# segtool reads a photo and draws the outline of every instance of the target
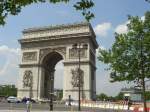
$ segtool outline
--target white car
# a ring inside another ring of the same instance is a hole
[[[12,96],[10,96],[7,98],[7,102],[10,103],[20,103],[22,101],[16,97]]]
[[[69,101],[68,98],[65,102],[66,107],[67,106],[71,106],[76,104],[78,102],[74,101],[76,100],[70,99],[70,103],[69,105]]]

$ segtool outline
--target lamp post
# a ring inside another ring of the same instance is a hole
[[[50,108],[50,111],[53,111],[53,87],[54,75],[54,71],[51,71],[50,74],[50,100],[49,104]]]
[[[30,85],[29,83],[30,87],[30,94],[29,92],[30,96],[29,94],[30,101],[32,97],[32,91],[33,79],[32,74],[30,77]]]
[[[81,49],[87,49],[87,44],[84,44],[82,47],[81,43],[77,43],[72,46],[74,50],[75,49],[76,49],[78,53],[78,68],[79,66],[78,71],[78,111],[82,110],[81,109],[80,102],[80,97],[81,83],[81,72],[80,68],[81,64]]]

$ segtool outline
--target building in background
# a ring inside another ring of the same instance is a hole
[[[138,101],[138,102],[142,101],[142,94],[141,89],[135,88],[131,88],[133,87],[129,88],[122,88],[121,91],[124,95],[124,99],[126,100],[130,99],[132,101]]]

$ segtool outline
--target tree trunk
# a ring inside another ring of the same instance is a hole
[[[144,108],[144,112],[147,112],[147,107],[146,100],[145,87],[145,81],[143,77],[142,80],[142,87],[143,99]]]
[[[143,108],[144,112],[147,112],[147,107],[146,100],[145,87],[145,76],[144,63],[144,59],[143,59],[144,57],[143,48],[144,50],[143,45],[143,36],[144,35],[140,36],[140,54],[141,58],[140,56],[141,61],[140,66],[141,73],[142,87],[143,98],[144,110]]]

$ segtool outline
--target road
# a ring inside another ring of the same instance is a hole
[[[19,111],[24,110],[25,112],[26,108],[26,104],[21,103],[15,104],[17,103],[4,103],[0,102],[0,112],[2,112],[3,109],[3,111],[6,110],[21,110]],[[70,107],[66,106],[63,104],[55,104],[54,107],[54,111],[76,111],[79,109],[76,107],[72,107],[74,106]],[[89,108],[81,107],[81,110],[87,112],[122,112],[122,111],[123,110],[117,111],[119,110],[113,110],[94,108]],[[31,105],[33,106],[32,107],[31,110],[36,111],[48,111],[49,109],[49,105],[47,104],[42,104],[35,103]],[[123,112],[127,112],[128,111],[123,111]],[[17,111],[12,111],[15,112]]]

